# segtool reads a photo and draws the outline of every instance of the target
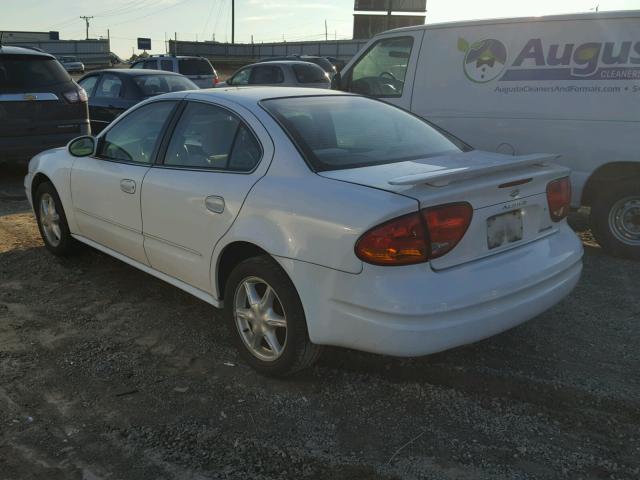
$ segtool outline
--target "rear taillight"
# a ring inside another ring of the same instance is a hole
[[[218,84],[219,83],[219,79],[218,77],[214,77],[213,80],[213,84],[214,86]]]
[[[552,181],[548,184],[546,190],[549,209],[551,219],[555,222],[559,222],[567,216],[570,208],[571,196],[571,187],[569,177],[566,177]]]
[[[63,94],[66,100],[70,103],[75,103],[86,102],[88,99],[86,92],[82,87],[78,87],[78,89],[65,92]]]
[[[463,237],[470,223],[473,211],[471,206],[467,203],[457,203],[425,209],[419,212],[402,216],[382,224],[368,231],[360,237],[355,247],[355,254],[362,260],[368,263],[379,265],[405,265],[419,263],[442,256],[452,250]]]
[[[433,259],[444,255],[453,249],[463,237],[469,227],[473,213],[471,205],[467,203],[456,203],[431,208],[423,210],[422,213],[428,228],[430,241],[430,251],[429,258]]]

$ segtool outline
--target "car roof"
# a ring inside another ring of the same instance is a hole
[[[254,108],[261,101],[271,99],[287,97],[332,96],[352,96],[354,95],[346,92],[331,90],[320,90],[311,88],[293,87],[271,87],[250,86],[248,87],[228,87],[205,89],[189,91],[188,96],[204,100],[214,101],[218,99],[223,99],[237,104],[249,109]],[[173,92],[160,96],[166,98],[173,96]],[[176,96],[180,96],[180,92],[176,92]]]
[[[45,52],[40,51],[29,48],[19,47],[15,46],[3,45],[0,48],[0,54],[7,55],[5,54],[14,55],[31,55],[37,57],[55,58],[54,56]]]
[[[116,69],[105,69],[92,71],[88,75],[104,73],[110,73],[118,75],[129,76],[133,76],[156,75],[161,74],[166,75],[183,76],[179,74],[174,72],[162,70],[146,69],[132,69],[126,68],[120,69],[114,68]]]
[[[268,62],[258,62],[245,66],[247,67],[256,66],[264,66],[264,63],[268,63],[271,65],[275,64],[278,65],[311,65],[322,70],[317,64],[303,60],[296,60],[290,59],[292,60],[276,60]]]

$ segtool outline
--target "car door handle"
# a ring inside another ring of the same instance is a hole
[[[120,187],[123,192],[130,194],[134,194],[136,190],[136,184],[134,180],[128,179],[122,179],[120,182]]]
[[[205,205],[208,210],[214,213],[218,213],[219,214],[223,213],[225,207],[225,203],[223,197],[213,195],[206,197],[205,201]]]

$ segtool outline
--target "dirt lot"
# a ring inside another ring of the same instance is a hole
[[[286,382],[262,377],[240,363],[218,313],[201,301],[88,247],[74,258],[62,261],[45,252],[21,188],[21,173],[0,166],[0,479],[265,479],[270,478],[395,479],[527,479],[531,478],[640,479],[640,264],[606,257],[591,242],[582,216],[571,219],[586,243],[585,269],[581,283],[570,297],[550,311],[516,329],[477,344],[419,359],[396,359],[337,349],[327,351],[316,368]]]

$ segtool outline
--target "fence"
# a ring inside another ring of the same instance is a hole
[[[67,55],[76,57],[87,66],[98,65],[106,65],[110,64],[110,40],[43,40],[41,41],[19,42],[11,42],[11,45],[35,47],[40,49],[55,56]]]
[[[176,54],[176,43],[178,55],[188,55],[201,56],[213,59],[232,59],[249,61],[266,57],[296,55],[330,56],[347,61],[353,56],[366,44],[368,40],[344,40],[301,42],[290,42],[247,44],[238,44],[207,42],[177,41],[169,40],[169,50],[170,54]]]

